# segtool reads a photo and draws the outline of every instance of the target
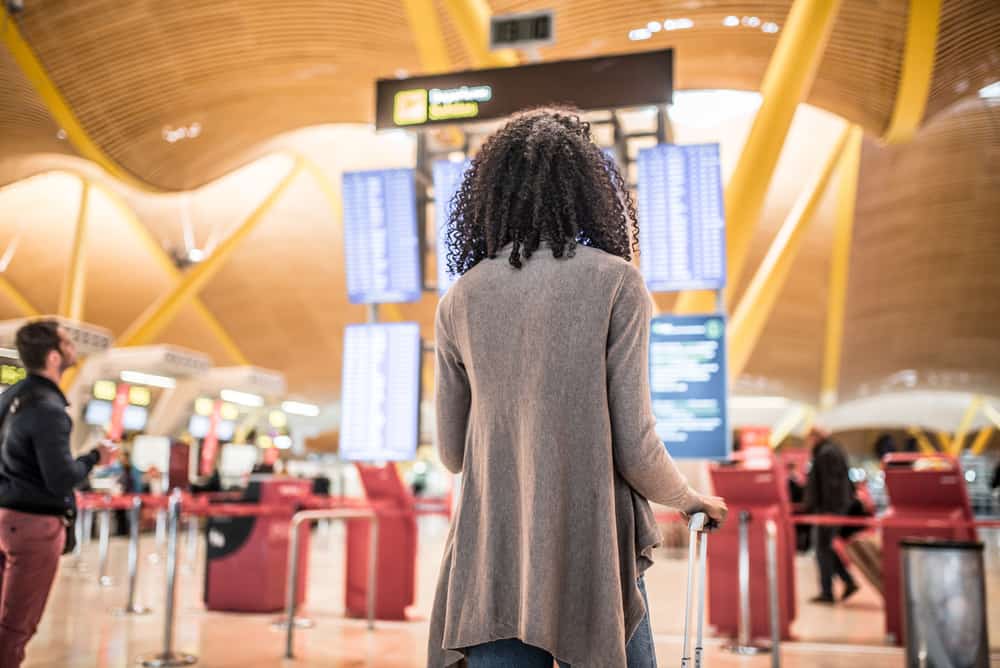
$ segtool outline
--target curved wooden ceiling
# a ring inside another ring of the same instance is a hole
[[[29,4],[18,20],[21,31],[91,137],[112,160],[139,179],[161,190],[184,190],[203,185],[258,157],[263,141],[289,130],[323,123],[372,121],[373,79],[421,70],[413,38],[399,0],[367,0],[356,3],[292,0],[278,4],[259,0],[223,0],[207,3],[120,3],[107,0],[53,0]],[[539,52],[544,60],[675,46],[677,53],[677,87],[757,89],[779,34],[761,30],[767,22],[782,27],[791,0],[733,2],[724,0],[608,3],[602,0],[494,0],[491,10],[501,13],[544,7],[557,11],[558,43]],[[860,124],[872,135],[881,136],[892,113],[905,33],[907,4],[901,0],[845,0],[808,102]],[[944,0],[938,62],[927,114],[938,112],[956,99],[956,86],[974,87],[996,69],[998,5],[990,0]],[[38,100],[6,54],[0,60],[0,84],[12,93],[0,101],[0,131],[17,139],[0,147],[3,156],[42,151],[67,152]],[[457,69],[470,64],[441,0],[430,0],[442,17],[446,49]],[[629,30],[670,18],[691,18],[692,29],[658,32],[646,41],[629,41]],[[727,27],[723,22],[728,17],[747,18],[749,25]]]

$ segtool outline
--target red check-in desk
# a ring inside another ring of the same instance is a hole
[[[795,542],[794,529],[790,522],[791,509],[788,496],[787,477],[783,465],[771,455],[764,456],[736,453],[734,462],[713,464],[710,471],[715,494],[724,497],[729,507],[729,519],[723,528],[713,533],[708,548],[708,565],[709,621],[721,634],[735,637],[738,629],[739,607],[739,517],[742,511],[750,512],[749,532],[751,633],[752,638],[770,638],[766,549],[766,521],[773,518],[777,527],[777,563],[781,634],[782,639],[790,639],[790,626],[796,615],[794,567]]]
[[[368,501],[379,519],[379,530],[376,563],[377,575],[375,613],[376,618],[387,620],[406,620],[406,608],[414,604],[416,591],[417,525],[413,498],[394,465],[376,466],[356,464]],[[364,519],[347,521],[347,562],[345,606],[349,616],[363,617],[367,616],[367,592],[370,540],[370,523]]]
[[[288,559],[290,520],[302,502],[311,492],[312,481],[266,476],[253,477],[240,503],[257,504],[279,512],[257,517],[209,517],[206,528],[207,545],[204,594],[205,607],[210,610],[242,612],[274,612],[284,609]],[[298,590],[298,604],[304,603],[307,582],[310,531],[308,523],[301,526]]]
[[[978,540],[975,528],[963,525],[974,519],[961,466],[955,458],[943,455],[922,455],[901,453],[887,455],[883,461],[886,488],[889,499],[889,507],[883,518],[883,572],[886,616],[886,633],[890,641],[902,644],[903,637],[901,563],[900,541],[909,538],[936,538],[966,541]],[[928,521],[929,526],[914,526]]]

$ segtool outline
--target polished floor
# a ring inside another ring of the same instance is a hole
[[[202,553],[191,563],[182,543],[182,564],[174,649],[198,655],[199,665],[213,668],[334,667],[416,668],[424,665],[426,636],[438,561],[447,527],[443,518],[425,517],[420,524],[418,599],[413,611],[414,622],[378,624],[375,633],[369,633],[362,622],[343,619],[343,533],[339,527],[319,531],[313,545],[307,613],[316,627],[296,632],[296,660],[283,660],[284,635],[270,626],[275,615],[238,615],[206,612],[201,603]],[[91,544],[83,557],[86,570],[74,569],[71,557],[65,561],[38,634],[29,646],[25,668],[122,668],[136,665],[137,658],[161,651],[163,634],[164,564],[149,561],[156,545],[151,537],[144,540],[139,592],[140,602],[155,608],[153,615],[122,618],[111,613],[125,602],[126,544],[118,538],[112,542],[110,569],[116,580],[105,588],[97,583],[97,545]],[[788,668],[811,667],[825,668],[896,667],[904,665],[902,651],[882,644],[882,616],[878,596],[868,588],[841,608],[816,607],[805,602],[812,594],[815,574],[811,559],[801,558],[797,564],[801,615],[793,628],[799,641],[783,645],[782,665]],[[660,666],[679,665],[685,555],[666,551],[646,577]],[[991,631],[994,647],[1000,640],[1000,574],[995,556],[1000,548],[995,536],[988,537],[993,546],[988,558]],[[737,657],[723,650],[721,640],[707,642],[706,667],[769,667],[769,657]]]

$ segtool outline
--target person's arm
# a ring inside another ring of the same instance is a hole
[[[86,479],[95,465],[100,461],[100,452],[96,449],[76,459],[72,457],[70,450],[70,436],[72,421],[65,411],[56,407],[43,404],[31,407],[30,432],[44,483],[47,490],[53,494],[63,496],[70,495],[75,487]]]
[[[697,508],[701,500],[699,495],[691,489],[656,433],[650,393],[648,361],[652,302],[638,271],[631,264],[626,270],[612,308],[607,347],[607,389],[612,428],[614,464],[618,472],[632,488],[651,501],[687,512]]]
[[[439,304],[436,317],[436,418],[439,454],[443,465],[453,473],[460,473],[463,467],[466,433],[471,403],[471,392],[468,377],[452,335],[450,312],[451,300],[447,296]]]

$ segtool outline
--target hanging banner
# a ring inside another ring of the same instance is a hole
[[[201,452],[200,468],[199,473],[204,476],[209,475],[213,472],[219,443],[219,427],[221,420],[222,400],[215,400],[209,423],[208,431],[202,443]]]
[[[112,404],[112,411],[109,429],[107,436],[109,440],[116,442],[120,441],[123,435],[124,429],[124,419],[126,410],[129,405],[130,385],[125,383],[117,385],[115,397]]]

